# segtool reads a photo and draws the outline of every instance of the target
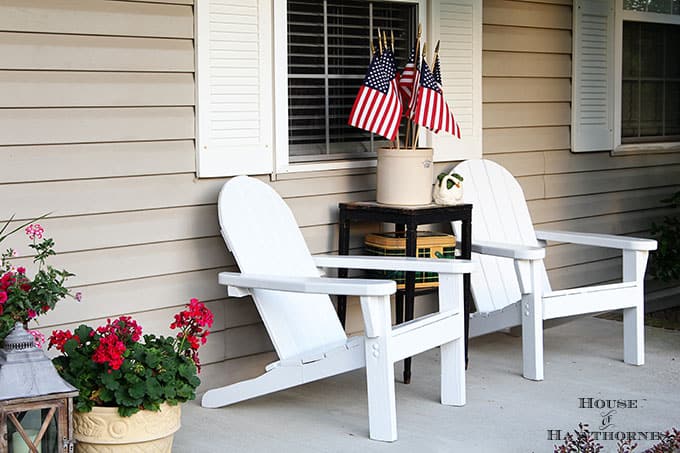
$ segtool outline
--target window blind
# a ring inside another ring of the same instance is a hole
[[[350,157],[370,157],[377,146],[384,144],[383,138],[346,125],[347,118],[370,61],[370,42],[372,36],[374,46],[378,46],[377,36],[378,28],[388,36],[394,35],[395,54],[399,68],[403,67],[415,39],[417,8],[415,4],[390,2],[291,0],[287,2],[288,12],[288,78],[289,148],[292,161],[334,159]]]

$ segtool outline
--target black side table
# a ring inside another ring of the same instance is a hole
[[[417,226],[425,224],[446,223],[453,221],[462,221],[462,238],[456,238],[461,245],[461,259],[471,259],[471,228],[472,204],[445,206],[432,204],[421,206],[393,206],[380,204],[376,202],[339,203],[339,254],[346,256],[349,252],[350,227],[352,221],[395,223],[395,231],[406,231],[406,256],[413,257],[417,256],[416,236]],[[415,279],[415,272],[405,272],[405,289],[396,291],[396,324],[414,319]],[[470,291],[470,276],[466,273],[464,281],[465,348],[466,366],[468,359],[468,348],[469,316],[472,306],[472,299]],[[338,315],[343,326],[345,325],[346,311],[346,297],[341,295],[338,299]],[[411,357],[404,360],[404,382],[408,384],[411,378]],[[339,277],[347,277],[348,269],[339,269]]]

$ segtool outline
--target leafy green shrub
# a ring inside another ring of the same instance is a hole
[[[664,281],[671,281],[680,279],[680,217],[676,216],[665,216],[662,224],[652,223],[651,232],[654,237],[658,242],[658,248],[654,255],[650,268],[652,274],[658,279]],[[680,204],[680,190],[668,199],[662,200],[666,207],[676,209]]]

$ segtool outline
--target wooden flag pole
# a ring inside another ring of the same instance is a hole
[[[415,46],[414,57],[414,64],[418,67],[418,63],[420,54],[420,43],[422,32],[422,25],[420,22],[418,25],[417,38]],[[407,127],[405,135],[405,147],[408,148],[409,146],[409,139],[411,136],[411,131],[412,121],[410,117],[407,120]],[[417,88],[419,85],[419,81],[414,81],[414,85],[416,88],[412,94],[412,97],[417,95]]]
[[[382,55],[383,49],[381,35],[380,28],[378,28],[378,41],[380,54]]]
[[[417,130],[414,126],[413,131],[416,134],[413,136],[412,143],[412,150],[416,149],[419,136],[421,127],[419,124]],[[427,47],[427,42],[423,43],[422,56],[423,56],[422,60],[426,63]],[[422,72],[422,68],[421,66],[421,70]]]

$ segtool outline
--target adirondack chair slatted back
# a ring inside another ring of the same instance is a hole
[[[472,242],[481,241],[502,242],[532,246],[538,245],[533,226],[523,192],[519,184],[507,170],[492,161],[478,159],[465,161],[457,166],[454,171],[464,177],[464,203],[473,203],[472,234]],[[473,259],[478,265],[477,272],[471,274],[472,294],[479,312],[489,312],[501,309],[520,300],[521,296],[519,284],[512,260],[503,258],[473,254]],[[544,292],[550,290],[543,262],[539,263]],[[528,276],[528,266],[521,268],[522,275]],[[453,225],[459,238],[461,233],[459,225]]]
[[[239,176],[226,183],[220,192],[218,204],[219,218],[222,234],[242,273],[253,274],[298,277],[319,277],[319,273],[292,213],[284,201],[270,186],[254,178]],[[280,359],[285,359],[315,349],[344,342],[347,338],[328,295],[308,294],[262,290],[255,290],[252,296]]]

